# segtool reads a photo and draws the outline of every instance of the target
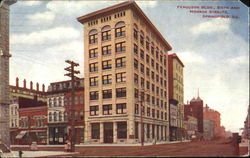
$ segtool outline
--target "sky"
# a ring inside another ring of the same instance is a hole
[[[249,104],[249,34],[248,9],[242,2],[223,2],[215,1],[211,2],[177,1],[136,1],[140,7],[173,48],[168,54],[176,53],[185,65],[184,72],[184,102],[190,101],[193,97],[197,97],[198,91],[205,104],[221,113],[221,124],[228,130],[239,133],[239,129],[243,127]],[[64,76],[65,72],[64,68],[68,66],[64,61],[68,59],[80,63],[78,69],[82,73],[78,76],[83,78],[83,66],[84,62],[83,51],[83,26],[75,19],[88,13],[122,2],[123,1],[75,1],[71,0],[37,1],[28,1],[19,1],[15,4],[11,6],[10,19],[10,49],[12,56],[10,60],[10,84],[15,86],[15,79],[17,76],[22,83],[24,78],[29,82],[38,83],[47,85],[48,87],[49,83],[70,79]],[[190,13],[190,9],[181,8],[177,6],[210,6],[238,7],[238,9],[222,9],[228,12],[220,14],[237,17],[239,18],[203,18],[201,13]],[[24,86],[21,82],[19,86]]]

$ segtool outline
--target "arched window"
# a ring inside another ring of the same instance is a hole
[[[102,41],[109,40],[111,39],[111,27],[108,25],[107,25],[103,27],[101,31],[102,31]]]
[[[125,36],[125,22],[121,21],[117,23],[116,22],[115,29],[115,37],[118,37]]]
[[[67,121],[67,112],[64,112],[64,121]]]
[[[92,44],[97,43],[97,35],[98,31],[96,29],[92,29],[89,33],[89,44]]]
[[[62,98],[60,96],[58,99],[58,106],[62,106]]]
[[[57,105],[57,99],[55,97],[53,100],[54,107],[58,106]]]
[[[57,114],[58,113],[54,112],[53,116],[54,118],[55,123],[57,120]]]
[[[52,107],[52,99],[50,97],[48,103],[49,107]]]
[[[59,112],[59,121],[62,121],[62,112]]]
[[[53,113],[49,112],[49,121],[52,121],[52,114]]]

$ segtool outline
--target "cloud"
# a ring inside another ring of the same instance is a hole
[[[39,23],[44,25],[44,23],[53,23],[53,21],[55,18],[55,14],[53,12],[47,11],[45,12],[41,12],[30,15],[27,16],[28,19],[32,21],[29,21],[33,24],[39,24]]]
[[[227,58],[227,62],[231,64],[237,64],[235,65],[242,64],[249,64],[249,56],[244,56],[246,55],[242,56],[244,55],[236,57],[228,59]]]
[[[24,6],[33,6],[42,4],[42,1],[40,0],[28,0],[30,1],[24,0],[18,0],[18,4]]]
[[[186,51],[188,52],[179,52],[178,55],[178,57],[179,55],[185,66],[185,63],[197,63],[201,64],[205,63],[205,59],[203,57],[199,55],[195,52],[191,51]]]
[[[74,39],[80,36],[80,30],[76,30],[75,28],[69,27],[57,27],[51,29],[34,32],[26,34],[27,33],[18,34],[14,34],[10,36],[13,45],[14,44],[19,44],[40,45],[47,43],[48,44],[55,43],[59,41],[63,41],[67,40]]]
[[[195,26],[190,29],[191,33],[196,35],[199,34],[205,34],[215,32],[219,32],[228,31],[230,30],[229,25],[229,21],[230,23],[229,19],[216,18],[214,19],[209,21],[203,22]]]

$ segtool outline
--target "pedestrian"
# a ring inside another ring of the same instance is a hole
[[[66,152],[69,152],[70,146],[69,148],[70,144],[70,142],[71,141],[67,140],[65,142],[64,148]]]

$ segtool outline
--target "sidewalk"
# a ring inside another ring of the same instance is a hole
[[[53,156],[65,156],[74,154],[78,154],[80,152],[70,152],[54,151],[22,151],[23,153],[22,157],[38,157]],[[2,155],[0,155],[4,158],[20,157],[19,156],[19,152],[17,151],[13,151],[10,153],[5,153]]]

